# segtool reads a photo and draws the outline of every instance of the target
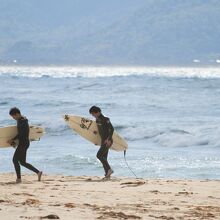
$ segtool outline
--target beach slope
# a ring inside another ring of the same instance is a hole
[[[210,180],[181,180],[147,179],[119,178],[114,178],[109,181],[103,182],[100,177],[48,175],[43,175],[42,182],[38,182],[36,175],[26,175],[22,176],[23,183],[19,184],[14,184],[15,174],[11,173],[5,174],[0,174],[0,219],[8,220],[27,219],[62,219],[66,220],[79,219],[152,219],[164,219],[168,220],[179,219],[220,219],[220,181]]]

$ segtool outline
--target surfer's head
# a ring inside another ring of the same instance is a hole
[[[90,114],[96,118],[98,118],[99,117],[101,113],[101,109],[100,108],[96,106],[92,106],[89,111]]]
[[[16,107],[14,107],[10,109],[9,114],[13,119],[17,120],[21,118],[21,114],[20,110]]]

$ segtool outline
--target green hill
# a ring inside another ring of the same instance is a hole
[[[202,64],[213,64],[212,60],[220,59],[220,46],[219,42],[220,36],[220,1],[216,0],[203,1],[203,0],[186,1],[178,0],[139,0],[135,1],[129,0],[123,0],[103,1],[99,0],[89,1],[83,0],[79,1],[75,0],[68,0],[61,2],[57,0],[37,1],[32,0],[26,1],[17,1],[13,0],[3,1],[0,0],[2,13],[0,15],[0,62],[5,63],[9,63],[16,59],[20,64],[97,64],[120,65],[191,65],[194,59],[200,60]]]

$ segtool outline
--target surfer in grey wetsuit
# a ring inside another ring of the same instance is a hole
[[[96,106],[92,106],[89,111],[91,115],[95,117],[98,128],[99,133],[101,137],[101,146],[98,152],[97,153],[97,157],[101,162],[105,171],[105,177],[106,179],[110,178],[110,177],[113,172],[107,160],[109,148],[110,148],[113,142],[112,137],[114,130],[109,118],[106,117],[101,113],[101,109],[100,108]]]
[[[16,183],[20,183],[21,181],[21,176],[20,165],[21,165],[34,172],[38,175],[38,181],[40,181],[41,180],[42,172],[40,171],[30,164],[26,162],[26,158],[27,150],[30,144],[29,139],[29,126],[27,118],[21,115],[20,111],[18,108],[14,107],[15,108],[10,109],[9,113],[11,117],[17,121],[17,127],[18,133],[13,139],[8,141],[8,143],[14,147],[15,147],[15,140],[17,140],[20,142],[19,143],[16,149],[13,157],[13,161],[17,177]]]

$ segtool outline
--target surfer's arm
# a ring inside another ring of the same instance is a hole
[[[14,147],[15,145],[15,140],[19,139],[19,135],[18,133],[15,137],[8,141],[9,144]]]
[[[9,140],[6,142],[12,146],[15,146],[15,143],[13,139]],[[16,140],[16,139],[15,138],[15,140]]]
[[[108,136],[105,142],[108,147],[111,147],[113,143],[112,134],[113,136],[114,129],[109,119],[108,119],[106,123],[107,123],[108,132]]]
[[[107,119],[106,123],[108,130],[108,138],[107,139],[112,141],[112,137],[114,130],[114,128],[111,123],[109,119]]]

